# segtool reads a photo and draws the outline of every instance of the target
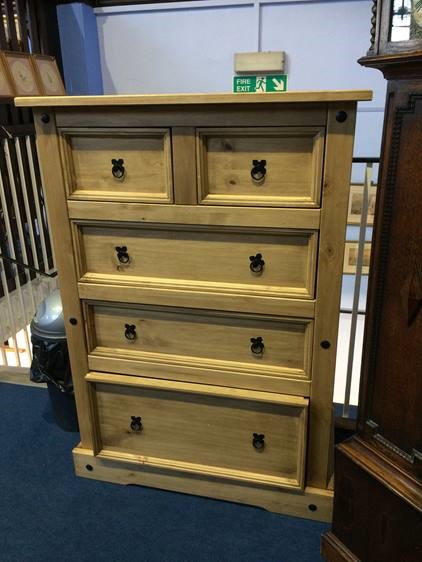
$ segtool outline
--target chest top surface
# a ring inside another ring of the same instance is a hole
[[[267,105],[289,103],[314,103],[371,101],[373,92],[369,90],[334,90],[332,91],[291,91],[283,93],[257,94],[232,94],[228,93],[196,94],[165,94],[129,95],[57,96],[18,97],[14,100],[17,107],[61,107],[126,106],[175,105],[234,104]]]

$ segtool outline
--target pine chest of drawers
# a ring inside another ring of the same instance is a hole
[[[74,451],[76,473],[81,476],[126,484],[133,483],[248,503],[279,512],[319,519],[330,519],[332,462],[332,399],[344,238],[357,100],[370,100],[370,91],[343,92],[294,92],[270,95],[186,95],[17,98],[16,105],[34,107],[39,154],[60,281],[82,441]]]

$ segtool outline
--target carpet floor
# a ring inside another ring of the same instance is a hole
[[[329,527],[325,524],[271,513],[261,509],[227,502],[135,486],[123,486],[74,477],[71,450],[78,442],[78,434],[63,432],[53,421],[46,389],[0,383],[0,562],[65,562],[69,561],[152,562],[320,562],[319,547],[321,534]]]

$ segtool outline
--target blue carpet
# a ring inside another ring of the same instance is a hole
[[[0,383],[0,562],[76,562],[91,561],[130,562],[232,562],[316,562],[321,560],[319,553],[320,536],[329,525],[271,513],[261,509],[232,503],[134,486],[122,486],[74,477],[71,450],[78,440],[78,434],[64,432],[56,426],[51,416],[47,392],[43,389]]]

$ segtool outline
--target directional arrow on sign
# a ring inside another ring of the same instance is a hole
[[[274,85],[274,90],[277,91],[284,91],[284,84],[282,80],[279,80],[275,78],[273,78],[272,81]]]

